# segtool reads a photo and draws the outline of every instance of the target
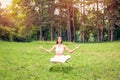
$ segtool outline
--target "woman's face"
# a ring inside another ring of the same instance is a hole
[[[61,43],[62,39],[61,37],[58,37],[58,43]]]

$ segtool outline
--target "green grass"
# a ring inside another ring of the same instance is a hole
[[[73,49],[75,46],[80,45],[81,47],[70,56],[72,56],[68,63],[63,63],[65,64],[59,63],[55,64],[49,62],[50,58],[51,58],[55,55],[55,51],[54,51],[49,54],[45,52],[38,49],[36,48],[40,45],[41,45],[45,48],[49,49],[55,42],[34,42],[26,43],[8,42],[0,41],[0,80],[120,80],[120,41],[116,42],[95,43],[73,43],[67,42],[63,43],[65,44],[71,49]],[[67,54],[67,52],[64,53]]]

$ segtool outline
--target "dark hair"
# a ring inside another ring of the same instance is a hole
[[[62,43],[62,37],[60,36],[58,36],[56,42],[57,45],[58,43],[58,38],[61,37],[61,45]]]

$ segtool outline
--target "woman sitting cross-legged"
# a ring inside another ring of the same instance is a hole
[[[55,45],[50,49],[48,50],[40,46],[39,48],[45,51],[50,52],[54,50],[55,48],[56,54],[52,59],[51,57],[50,62],[55,62],[53,63],[57,62],[61,62],[64,63],[69,59],[72,57],[69,55],[65,55],[67,56],[63,55],[64,50],[68,51],[68,52],[72,53],[77,49],[81,46],[79,46],[77,47],[72,50],[68,49],[65,45],[62,44],[62,38],[60,37],[58,37],[56,44],[57,45]]]

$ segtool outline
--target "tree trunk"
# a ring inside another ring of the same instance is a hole
[[[51,19],[51,37],[51,41],[54,41],[54,28],[53,27],[54,21],[53,20],[55,19]],[[55,15],[54,14],[55,7],[53,6],[52,5],[50,9],[51,13],[51,18]],[[53,0],[52,3],[54,2]]]
[[[40,26],[40,33],[39,40],[42,40],[42,26]]]
[[[62,32],[61,27],[63,27],[59,24],[61,23],[58,23],[58,36],[61,36],[62,38]]]
[[[98,36],[98,42],[102,41],[101,40],[100,30],[99,29],[97,30]]]
[[[111,37],[110,41],[113,41],[113,29],[111,29]]]
[[[75,25],[74,20],[74,6],[73,8],[73,17],[72,15],[73,19],[72,17],[73,24],[73,28],[74,38],[74,43],[76,39],[76,37],[75,27],[74,23]]]
[[[71,41],[71,33],[70,20],[70,10],[69,12],[70,8],[69,3],[67,3],[67,15],[68,13],[67,18],[67,33],[68,41]]]
[[[68,41],[71,41],[71,33],[70,22],[68,18],[67,23],[67,33]]]
[[[85,36],[84,32],[81,32],[81,42],[85,42]]]
[[[53,23],[51,23],[51,41],[54,41],[54,32],[53,27]]]
[[[101,42],[103,42],[103,37],[104,39],[103,35],[104,37],[103,31],[101,31]]]
[[[100,41],[103,42],[104,34],[104,28],[103,23],[101,23],[100,28]],[[104,21],[103,20],[103,22],[104,22]]]
[[[43,23],[43,2],[42,1],[41,8],[42,8],[42,14],[40,15],[40,7],[39,7],[39,12],[38,12],[38,15],[39,15],[39,21],[40,21],[39,28],[41,29],[39,31],[40,31],[39,40],[42,40],[42,23]],[[40,6],[40,5],[39,6]]]
[[[108,39],[110,42],[111,38],[111,32],[112,31],[108,30]]]
[[[99,20],[98,15],[99,8],[98,3],[100,1],[97,0],[97,4],[96,2],[97,6],[97,23],[98,31],[97,29],[98,38],[98,42],[102,41],[101,40],[101,37],[100,34],[101,36],[100,32],[99,28],[100,30],[98,20]]]
[[[59,28],[60,26],[60,35],[62,38],[62,26],[60,24]]]

